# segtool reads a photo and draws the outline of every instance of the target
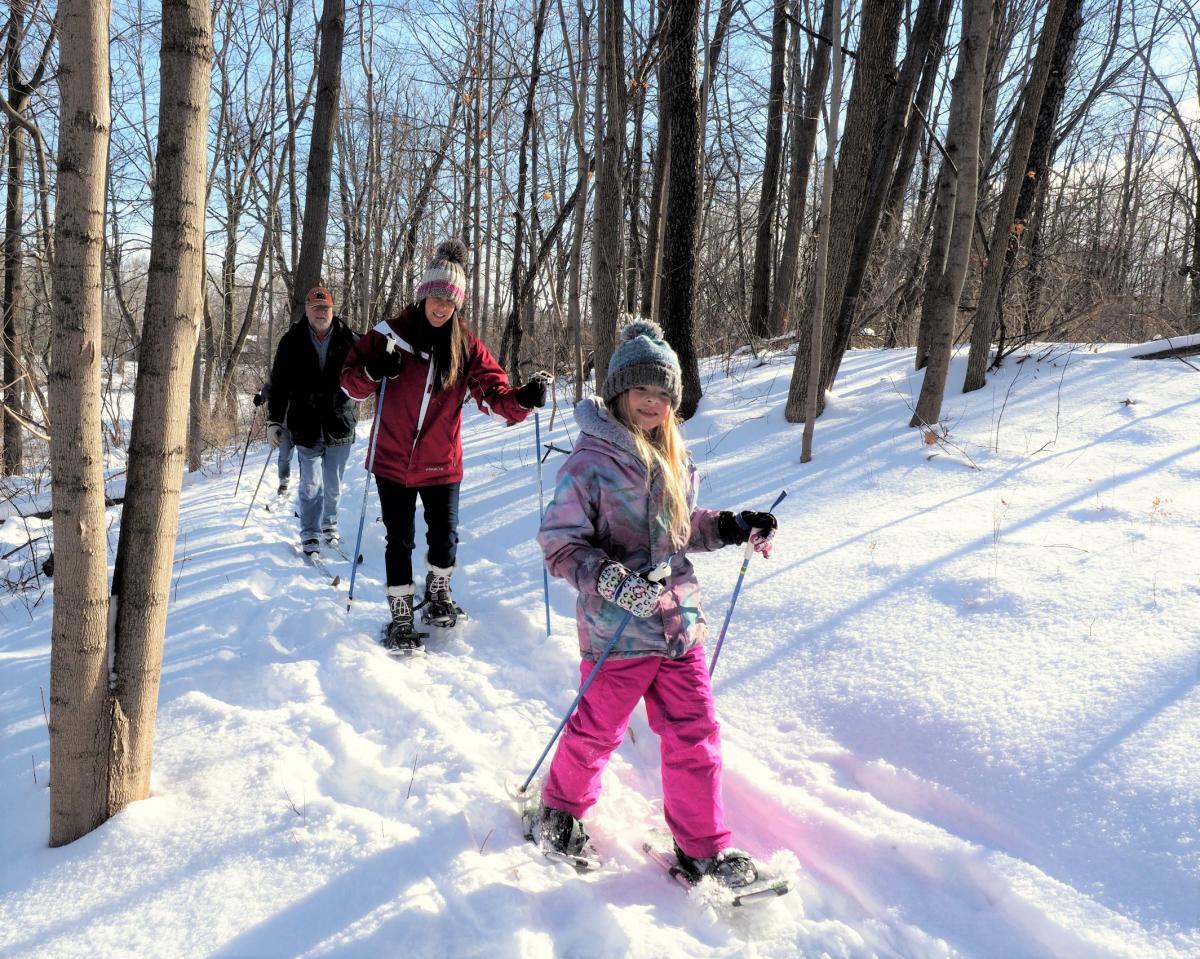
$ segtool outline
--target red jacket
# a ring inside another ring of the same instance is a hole
[[[364,366],[370,358],[385,351],[387,336],[403,351],[400,374],[388,380],[382,410],[379,416],[372,473],[409,487],[450,484],[463,478],[461,430],[462,409],[468,388],[482,412],[501,415],[508,423],[522,422],[530,411],[519,404],[504,372],[487,349],[465,326],[461,327],[467,341],[467,363],[457,382],[444,391],[434,386],[430,353],[424,351],[434,334],[419,305],[410,305],[397,317],[383,321],[355,342],[341,373],[341,388],[357,402],[377,393],[381,385],[369,376]]]

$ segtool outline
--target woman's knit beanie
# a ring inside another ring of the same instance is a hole
[[[665,341],[662,329],[655,323],[644,319],[628,323],[620,332],[620,343],[611,356],[602,390],[602,396],[606,404],[611,404],[619,394],[635,387],[659,387],[670,394],[672,407],[678,410],[682,397],[680,364],[674,349]]]
[[[421,277],[416,290],[415,299],[418,303],[430,296],[454,301],[457,311],[462,311],[465,302],[466,280],[465,270],[468,257],[468,251],[464,243],[455,239],[440,244]]]

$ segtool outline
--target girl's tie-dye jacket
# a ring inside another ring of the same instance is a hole
[[[544,515],[538,537],[550,573],[571,583],[578,590],[577,619],[581,652],[585,659],[597,660],[625,616],[624,610],[598,596],[596,582],[600,566],[610,558],[635,571],[670,560],[672,570],[654,614],[647,619],[631,618],[610,656],[621,657],[660,655],[677,658],[705,640],[706,621],[700,607],[698,582],[686,552],[715,550],[725,545],[718,534],[718,511],[695,507],[699,479],[690,458],[688,463],[692,534],[684,549],[673,555],[667,530],[660,519],[663,491],[661,477],[657,472],[647,490],[646,471],[627,428],[610,416],[601,399],[588,398],[576,405],[575,418],[582,435],[558,474],[554,496]]]

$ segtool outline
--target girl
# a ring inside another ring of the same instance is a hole
[[[770,513],[744,512],[740,515],[695,507],[697,476],[679,431],[676,414],[681,398],[680,362],[656,323],[636,322],[625,327],[602,386],[603,401],[585,398],[574,411],[582,435],[559,473],[554,498],[545,513],[538,536],[550,572],[569,581],[578,591],[577,618],[582,656],[581,679],[587,676],[628,611],[634,613],[564,730],[542,792],[540,840],[560,852],[579,856],[589,840],[580,820],[598,798],[602,771],[611,753],[622,741],[631,713],[644,697],[650,726],[660,738],[665,819],[673,835],[679,864],[695,878],[710,876],[728,886],[744,886],[757,880],[757,867],[747,854],[733,848],[723,816],[719,732],[703,648],[705,621],[698,603],[698,583],[686,552],[746,542],[753,527],[764,549],[778,524]],[[668,561],[670,577],[663,586],[634,572]]]
[[[459,490],[463,474],[461,412],[468,389],[483,413],[497,413],[511,424],[524,420],[531,408],[544,406],[550,374],[539,372],[519,389],[513,389],[499,364],[460,319],[466,293],[466,246],[456,240],[440,244],[416,288],[416,302],[406,307],[398,317],[382,321],[355,344],[341,373],[341,389],[358,402],[379,392],[382,380],[389,380],[378,422],[373,464],[386,532],[385,559],[390,622],[384,629],[384,645],[408,653],[420,648],[419,634],[414,631],[414,608],[422,608],[425,623],[452,627],[462,610],[453,600],[450,584],[456,561]],[[423,601],[415,606],[411,552],[414,547],[415,503],[421,497],[427,529],[426,581]]]

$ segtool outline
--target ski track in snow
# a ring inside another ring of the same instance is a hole
[[[552,580],[553,635],[544,635],[532,424],[509,428],[468,412],[457,597],[474,617],[452,632],[433,630],[429,656],[397,662],[381,650],[383,528],[370,495],[354,604],[346,614],[349,563],[330,557],[340,588],[297,559],[291,509],[256,505],[240,530],[264,450],[250,457],[236,501],[233,472],[186,478],[156,736],[153,796],[65,849],[47,850],[47,746],[38,688],[48,690],[49,595],[33,610],[17,598],[0,599],[0,766],[7,784],[0,835],[0,956],[250,956],[1179,957],[1200,955],[1200,853],[1196,852],[1200,573],[1196,375],[1184,367],[1060,349],[1009,367],[977,394],[947,396],[948,441],[928,448],[904,425],[920,384],[908,352],[852,351],[816,433],[816,460],[798,467],[799,430],[783,420],[791,357],[705,364],[706,398],[685,431],[704,478],[704,505],[759,509],[787,486],[775,557],[753,562],[714,678],[725,743],[725,801],[735,841],[791,880],[791,895],[734,913],[713,905],[704,887],[686,894],[640,851],[643,838],[662,825],[657,742],[639,709],[588,821],[606,869],[580,876],[524,843],[510,793],[524,778],[574,695],[578,665],[572,590]],[[696,557],[714,643],[741,557],[732,549]],[[349,552],[363,495],[362,439],[347,471],[340,526]],[[576,427],[563,410],[542,440],[569,448]],[[10,522],[0,527],[2,553],[25,540]],[[547,498],[561,457],[552,453],[543,470]]]

